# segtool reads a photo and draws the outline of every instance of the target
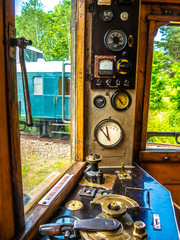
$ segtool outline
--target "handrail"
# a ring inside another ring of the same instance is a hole
[[[178,145],[179,143],[180,145],[180,141],[178,141],[178,137],[180,137],[180,132],[163,132],[153,131],[149,131],[151,132],[147,132],[147,142],[148,140],[148,139],[154,136],[160,136],[171,137],[175,137],[175,139]]]
[[[69,124],[72,122],[70,121],[65,120],[65,66],[68,65],[72,65],[69,63],[65,63],[65,60],[63,60],[62,63],[62,122],[65,123]]]

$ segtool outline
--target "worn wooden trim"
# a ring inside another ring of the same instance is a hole
[[[147,18],[148,21],[153,21],[164,22],[168,23],[173,22],[180,22],[180,16],[168,16],[162,15],[164,16],[160,15],[148,15]]]
[[[173,162],[180,163],[180,152],[162,152],[163,150],[161,152],[159,151],[153,150],[155,151],[140,151],[139,154],[139,160],[142,162],[160,162],[169,163]]]
[[[142,0],[142,3],[154,3],[158,4],[161,3],[159,4],[164,3],[169,4],[167,3],[172,4],[180,4],[179,0]]]
[[[77,91],[77,105],[76,103],[77,111],[77,136],[76,147],[77,145],[76,157],[78,161],[83,161],[84,155],[84,100],[85,70],[85,19],[86,7],[85,0],[78,0],[77,3],[77,7],[78,11],[77,16],[77,54],[76,63],[77,67],[76,76],[77,85],[76,83]]]
[[[17,235],[24,230],[25,224],[24,214],[23,195],[22,181],[21,170],[20,144],[19,131],[18,108],[17,93],[16,68],[16,60],[9,57],[9,26],[10,24],[14,26],[15,22],[14,9],[14,0],[3,0],[4,6],[4,23],[5,29],[4,34],[4,38],[6,62],[5,61],[6,69],[7,92],[8,110],[8,124],[10,144],[9,148],[10,156],[11,172],[9,172],[11,177],[12,185],[14,212],[14,217],[15,231]],[[4,216],[5,218],[10,216]]]
[[[17,240],[22,240],[37,239],[36,237],[38,233],[39,225],[42,224],[46,223],[50,217],[51,217],[62,201],[66,198],[67,194],[71,191],[78,182],[79,177],[80,178],[84,171],[86,167],[86,162],[80,162],[76,161],[73,165],[66,173],[71,173],[75,174],[68,184],[67,185],[53,202],[54,203],[49,206],[42,206],[37,204],[33,207],[31,209],[26,215],[26,227],[24,232],[23,235],[17,237]]]
[[[133,155],[134,161],[138,161],[140,145],[141,141],[141,137],[142,119],[143,107],[144,89],[144,85],[146,62],[146,55],[148,39],[148,28],[147,15],[151,13],[151,6],[149,5],[143,5],[145,4],[141,5],[140,23],[139,25],[140,29],[139,42],[138,61],[137,65],[138,67],[137,71],[136,88],[136,99],[135,110],[136,108],[135,115],[135,119],[134,138]]]
[[[43,195],[45,195],[59,179],[67,172],[67,170],[71,168],[74,163],[72,163],[66,167],[65,168],[61,173],[56,173],[54,176],[54,173],[53,173],[44,180],[46,181],[43,181],[45,187],[42,188],[30,201],[26,204],[24,208],[24,212],[26,213],[41,199]]]

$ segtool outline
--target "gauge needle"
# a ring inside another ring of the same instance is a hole
[[[108,127],[106,126],[107,139],[110,141],[109,132],[108,131]]]
[[[124,104],[122,100],[119,98],[117,99],[123,104]]]
[[[100,129],[104,135],[105,135],[108,140],[109,140],[107,135],[106,134],[101,127]]]

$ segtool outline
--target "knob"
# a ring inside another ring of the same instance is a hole
[[[107,85],[110,86],[111,86],[112,81],[113,80],[109,79],[107,80],[106,81]]]
[[[130,84],[129,80],[126,79],[124,82],[124,86],[129,86]]]
[[[134,221],[134,227],[133,236],[134,236],[139,240],[143,240],[147,239],[147,234],[145,228],[146,226],[144,222],[140,221],[136,221],[135,223]]]
[[[101,86],[102,84],[102,80],[100,79],[98,79],[96,84],[97,86]]]
[[[131,62],[127,59],[120,59],[117,63],[117,72],[120,74],[124,75],[130,73],[131,69],[132,69],[132,65]]]
[[[116,81],[116,85],[119,86],[121,85],[121,82],[118,78]]]

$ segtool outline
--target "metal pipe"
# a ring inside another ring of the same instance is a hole
[[[63,60],[62,63],[62,122],[65,123],[69,124],[72,122],[65,120],[65,66],[68,65],[72,65],[69,63],[65,63],[65,60]]]

